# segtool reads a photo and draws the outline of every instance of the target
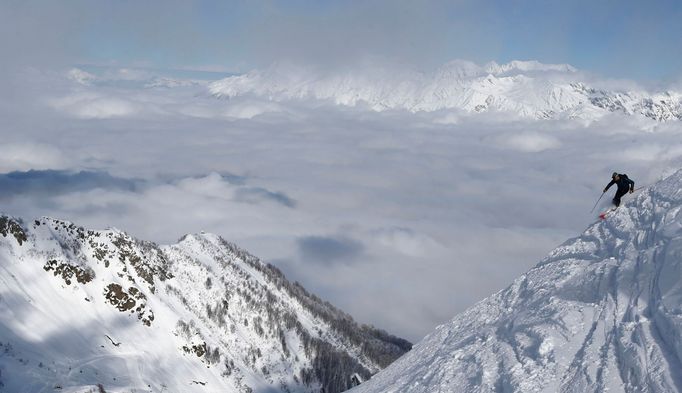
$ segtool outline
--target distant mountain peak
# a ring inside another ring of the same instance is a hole
[[[470,113],[503,112],[524,118],[537,119],[575,118],[595,120],[609,113],[640,116],[658,121],[682,120],[682,95],[676,92],[650,93],[639,90],[613,89],[609,90],[592,87],[583,74],[569,64],[544,64],[537,61],[514,61],[504,64],[491,62],[483,66],[464,60],[453,60],[428,73],[402,68],[391,69],[385,66],[367,66],[353,70],[322,72],[311,67],[298,66],[290,63],[278,63],[264,70],[258,70],[212,82],[208,87],[210,94],[218,98],[230,99],[245,96],[275,101],[304,100],[317,100],[345,106],[365,106],[373,110],[401,109],[414,112],[448,110]]]
[[[549,72],[572,73],[578,72],[578,70],[569,64],[547,64],[541,63],[535,60],[523,61],[515,60],[501,65],[493,61],[486,64],[485,69],[488,73],[497,75],[515,72],[515,73],[532,72]]]

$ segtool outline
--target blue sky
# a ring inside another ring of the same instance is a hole
[[[682,3],[678,1],[582,1],[432,1],[414,2],[405,0],[343,1],[294,1],[127,1],[7,2],[0,6],[5,33],[0,43],[17,57],[42,63],[60,60],[77,64],[96,64],[242,71],[266,65],[282,58],[331,66],[345,65],[369,55],[432,69],[451,59],[459,58],[482,63],[492,60],[500,62],[532,59],[547,63],[567,63],[602,76],[647,81],[677,81],[682,74]],[[33,51],[45,53],[28,56]]]

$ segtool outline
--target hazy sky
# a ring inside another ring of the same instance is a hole
[[[352,64],[367,56],[375,56],[428,68],[459,58],[478,62],[534,59],[546,63],[568,63],[581,69],[610,77],[653,81],[678,79],[682,71],[682,23],[682,3],[675,0],[639,1],[635,0],[571,1],[547,0],[512,1],[422,1],[392,0],[348,1],[96,1],[5,1],[0,7],[0,30],[5,62],[19,58],[35,65],[53,62],[150,66],[160,68],[190,68],[241,71],[263,66],[283,58],[332,66]]]
[[[680,2],[592,1],[287,1],[179,2],[165,1],[84,1],[3,1],[0,9],[0,211],[27,218],[49,215],[95,229],[116,226],[140,238],[165,243],[201,229],[219,234],[281,268],[291,278],[359,319],[415,341],[471,304],[504,287],[568,237],[577,235],[596,218],[589,211],[613,170],[623,170],[643,186],[682,166],[682,129],[679,122],[652,124],[614,114],[592,123],[491,118],[484,116],[445,121],[445,113],[380,112],[308,102],[273,102],[249,97],[218,101],[200,84],[168,88],[144,87],[164,70],[193,70],[182,77],[220,78],[226,72],[248,71],[284,59],[331,69],[357,66],[368,59],[431,69],[457,57],[478,62],[532,59],[548,63],[568,63],[605,79],[624,78],[648,84],[677,82],[682,67]],[[92,71],[95,78],[69,72],[75,66]]]

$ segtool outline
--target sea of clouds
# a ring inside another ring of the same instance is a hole
[[[682,125],[678,122],[659,123],[613,113],[593,122],[574,120],[523,120],[503,114],[470,115],[453,111],[425,112],[377,111],[310,101],[273,102],[251,96],[222,101],[207,93],[207,80],[176,79],[149,70],[113,69],[24,70],[12,83],[13,99],[0,103],[4,125],[0,130],[0,204],[2,212],[28,219],[46,214],[92,228],[117,227],[143,239],[169,244],[188,232],[208,231],[216,233],[282,269],[287,276],[365,323],[370,323],[415,341],[471,304],[504,287],[568,237],[576,236],[597,217],[590,211],[614,171],[627,173],[639,185],[647,185],[682,166]]]

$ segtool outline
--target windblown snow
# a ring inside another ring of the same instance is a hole
[[[396,362],[370,380],[353,389],[352,393],[485,392],[682,392],[682,170],[637,195],[632,201],[623,205],[605,220],[592,225],[580,236],[568,241],[553,251],[534,268],[513,282],[510,287],[484,300],[437,329]]]
[[[534,119],[564,118],[597,119],[611,112],[641,116],[661,121],[682,119],[682,93],[677,91],[649,92],[642,89],[604,89],[593,86],[581,72],[566,64],[543,64],[536,61],[514,61],[502,65],[492,62],[482,66],[463,60],[454,60],[431,72],[424,72],[408,69],[391,69],[374,65],[353,71],[321,72],[312,68],[279,63],[268,68],[226,78],[209,84],[209,92],[219,98],[230,98],[252,96],[278,101],[314,99],[349,106],[366,106],[373,110],[401,109],[416,112],[422,111],[455,110],[467,113],[502,112]]]
[[[0,216],[0,391],[5,392],[259,392],[340,392],[365,380],[411,348],[410,343],[368,326],[358,324],[348,315],[309,293],[298,284],[288,282],[280,271],[213,234],[186,235],[177,244],[161,246],[135,239],[118,230],[93,231],[59,220],[44,218],[29,223],[7,216]]]

